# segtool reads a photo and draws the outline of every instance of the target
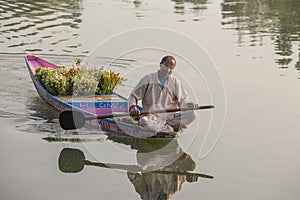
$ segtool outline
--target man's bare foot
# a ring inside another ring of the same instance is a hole
[[[177,125],[173,126],[174,132],[178,132],[180,129],[180,124],[175,124]]]
[[[173,126],[172,126],[174,130],[174,132],[177,132],[183,129],[183,128],[187,128],[187,126],[182,124],[177,124]]]

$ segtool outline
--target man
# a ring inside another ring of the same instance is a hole
[[[160,69],[156,72],[147,75],[143,77],[131,93],[129,97],[129,111],[131,116],[135,117],[139,117],[139,126],[146,126],[158,132],[176,132],[184,128],[193,121],[196,117],[196,112],[192,110],[183,112],[170,113],[155,115],[140,116],[140,112],[136,106],[139,100],[142,100],[142,106],[144,111],[148,111],[161,109],[165,109],[189,107],[192,108],[198,106],[198,105],[188,101],[188,95],[185,89],[183,88],[181,83],[172,73],[176,65],[176,61],[174,57],[170,56],[166,56],[162,58],[160,65]]]

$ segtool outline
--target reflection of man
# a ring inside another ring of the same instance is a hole
[[[131,148],[137,150],[137,160],[140,165],[128,165],[94,162],[86,160],[83,152],[78,149],[65,148],[61,151],[58,162],[60,171],[67,173],[77,173],[83,170],[85,166],[93,166],[123,170],[127,171],[128,178],[133,185],[137,193],[139,193],[141,198],[145,200],[157,200],[170,199],[174,193],[181,190],[182,186],[185,181],[194,182],[198,180],[198,177],[207,178],[214,178],[209,175],[187,172],[194,170],[196,166],[196,164],[189,155],[182,151],[176,139],[161,139],[155,138],[149,139],[145,139],[130,137],[116,137],[113,135],[109,135],[108,139],[131,146]]]
[[[197,177],[189,177],[185,175],[169,174],[158,173],[154,172],[144,173],[138,174],[140,173],[128,173],[128,177],[131,182],[134,185],[136,192],[140,193],[141,199],[148,200],[159,200],[170,199],[172,195],[176,192],[181,190],[182,185],[185,181],[192,182],[197,181]],[[190,156],[184,153],[180,158],[173,163],[161,169],[161,171],[165,171],[184,172],[194,170],[195,166],[195,162],[191,158]]]
[[[67,173],[77,173],[83,170],[85,165],[116,169],[124,170],[127,171],[127,177],[133,185],[135,189],[135,191],[139,193],[142,199],[150,200],[151,199],[157,200],[170,199],[174,193],[181,190],[184,181],[193,182],[197,181],[199,177],[204,178],[214,178],[209,175],[187,172],[194,170],[197,164],[192,160],[191,156],[182,151],[176,139],[166,138],[157,138],[145,139],[130,137],[122,137],[109,134],[108,139],[131,146],[131,148],[137,150],[137,160],[140,165],[128,165],[94,162],[86,160],[83,152],[78,149],[64,148],[60,153],[58,161],[60,171]]]
[[[143,173],[136,173],[128,172],[128,177],[130,181],[134,186],[135,190],[141,195],[141,199],[148,200],[152,199],[156,200],[169,199],[176,192],[181,190],[182,185],[185,181],[194,182],[198,180],[198,176],[194,176],[193,174],[183,172],[193,171],[197,164],[192,160],[191,156],[182,151],[176,139],[141,139],[133,138],[121,139],[118,137],[109,136],[109,139],[113,140],[113,141],[125,144],[130,145],[132,149],[137,149],[137,161],[143,170]]]

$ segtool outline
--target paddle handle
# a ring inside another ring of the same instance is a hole
[[[184,171],[185,172],[177,171],[169,171],[157,170],[151,171],[143,170],[140,166],[136,165],[124,165],[120,164],[102,163],[97,163],[86,160],[84,160],[84,164],[86,165],[107,168],[115,169],[124,170],[131,173],[153,173],[171,175],[192,176],[200,177],[202,178],[213,179],[214,177],[210,175],[195,173]]]
[[[181,111],[198,110],[209,109],[214,108],[214,105],[202,105],[204,106],[200,106],[193,108],[187,108],[189,107],[183,108],[176,108],[160,110],[148,111],[144,111],[140,113],[140,115],[144,115],[155,114],[162,113],[177,112]],[[97,116],[93,116],[85,117],[85,120],[101,119],[106,118],[119,117],[123,117],[130,116],[130,113],[114,113],[116,114],[110,113],[112,114],[105,114]]]

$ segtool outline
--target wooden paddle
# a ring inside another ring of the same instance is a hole
[[[126,165],[120,164],[102,163],[98,163],[89,161],[85,159],[85,155],[84,154],[81,150],[77,149],[69,148],[65,148],[61,151],[58,162],[60,171],[64,172],[65,173],[77,173],[83,170],[85,165],[107,168],[122,170],[126,171],[130,173],[148,173],[150,172],[149,171],[142,169],[142,167],[138,165]],[[183,175],[187,177],[204,178],[211,179],[214,177],[209,175],[196,173],[177,171],[170,171],[154,170],[156,171],[152,171],[149,173],[169,174],[179,175]]]
[[[130,116],[130,113],[105,114],[97,116],[87,116],[86,118],[82,112],[74,110],[68,110],[60,113],[59,118],[59,122],[61,127],[65,130],[69,130],[78,129],[84,126],[86,121],[90,120],[108,118],[117,117],[121,117]],[[193,108],[177,108],[173,109],[157,110],[146,112],[141,112],[140,115],[144,115],[161,113],[165,113],[183,111],[196,110],[209,109],[214,108],[214,105],[202,105],[204,106],[200,106]]]

